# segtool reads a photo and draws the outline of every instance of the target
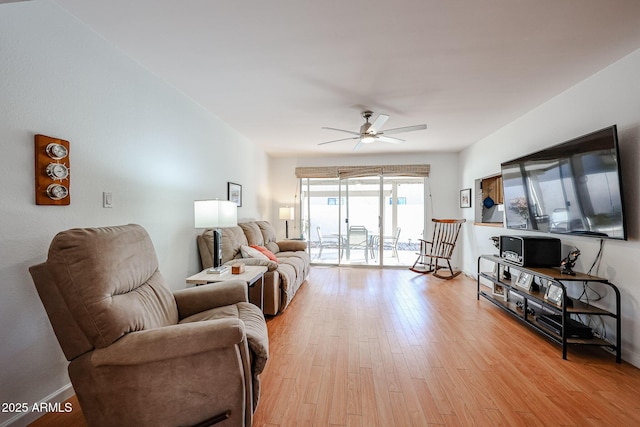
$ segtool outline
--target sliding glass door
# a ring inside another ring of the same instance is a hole
[[[307,241],[310,255],[313,263],[326,264],[338,264],[344,253],[344,245],[341,239],[340,224],[340,207],[347,201],[340,195],[340,184],[338,179],[331,178],[327,179],[321,178],[306,178],[301,180],[301,207],[304,237]]]
[[[380,258],[375,251],[375,243],[380,235],[381,220],[380,216],[381,194],[381,176],[376,176],[365,177],[347,178],[340,180],[340,189],[346,202],[342,205],[340,218],[341,222],[341,238],[345,246],[344,255],[341,260],[341,264],[357,265],[380,265]]]
[[[313,264],[387,266],[409,266],[413,264],[419,245],[419,239],[423,238],[425,205],[424,188],[424,178],[382,176],[377,175],[364,177],[344,178],[305,178],[301,180],[301,196],[302,228],[309,247]]]
[[[425,218],[425,179],[421,177],[392,177],[384,176],[383,181],[383,188],[384,200],[383,217],[384,233],[380,243],[382,252],[381,257],[384,266],[413,266],[420,244],[418,240],[424,238]]]

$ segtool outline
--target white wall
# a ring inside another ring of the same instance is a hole
[[[431,164],[431,172],[428,182],[431,190],[431,199],[427,208],[428,222],[432,217],[439,218],[457,218],[460,214],[458,209],[459,191],[457,167],[458,161],[458,153],[430,153],[386,155],[367,155],[360,152],[357,156],[285,158],[272,158],[270,162],[269,175],[272,186],[271,193],[273,202],[271,216],[276,219],[278,208],[287,205],[292,206],[300,200],[293,197],[298,190],[298,181],[295,175],[295,167],[324,166],[350,166],[396,164]],[[290,235],[299,235],[299,208],[296,204],[295,224],[290,223],[289,228]],[[278,228],[279,236],[284,236],[284,221],[274,221]],[[457,265],[457,259],[453,259],[453,265]],[[472,224],[464,224],[470,227]]]
[[[36,1],[0,5],[0,176],[2,200],[0,204],[0,402],[24,402],[32,404],[52,394],[57,398],[70,394],[65,361],[28,272],[28,266],[45,261],[49,243],[56,233],[67,228],[139,223],[148,230],[157,251],[161,270],[173,289],[185,287],[184,278],[200,270],[195,236],[201,231],[193,228],[193,200],[205,198],[227,199],[227,180],[242,184],[244,195],[239,217],[269,218],[268,156],[218,119],[115,49],[53,3]],[[38,133],[69,140],[71,169],[71,206],[36,206],[34,199],[34,135]],[[102,191],[113,192],[113,209],[102,209]],[[18,414],[0,413],[0,426],[8,423]],[[38,415],[18,419],[13,425],[22,425]]]
[[[622,296],[622,339],[623,359],[640,367],[640,288],[638,280],[640,273],[639,211],[640,207],[638,166],[640,158],[638,147],[640,131],[640,49],[563,93],[559,95],[462,152],[460,158],[460,174],[463,187],[472,187],[475,179],[500,172],[501,162],[547,147],[616,123],[618,128],[629,240],[625,241],[606,240],[602,264],[598,272],[593,274],[607,278],[620,288]],[[477,226],[466,230],[464,237],[464,270],[475,277],[477,257],[483,253],[495,253],[488,236],[511,233],[502,228]],[[597,254],[599,240],[585,237],[562,237],[563,251],[569,251],[574,245],[582,251],[576,271],[588,271]],[[604,305],[611,306],[611,299],[607,298]],[[474,213],[468,209],[469,220]]]

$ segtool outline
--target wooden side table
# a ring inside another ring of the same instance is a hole
[[[255,304],[262,310],[263,309],[264,289],[264,275],[268,269],[264,266],[258,266],[246,265],[244,273],[238,274],[232,274],[231,271],[221,274],[208,274],[206,269],[198,273],[187,278],[186,283],[198,286],[199,285],[203,285],[222,282],[230,280],[242,280],[247,283],[248,291],[251,292],[251,288],[258,286],[259,292],[259,304]]]

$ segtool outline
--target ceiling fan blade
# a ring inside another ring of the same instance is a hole
[[[398,138],[385,136],[383,135],[379,135],[381,136],[376,136],[376,140],[379,141],[384,142],[397,144],[398,143],[404,142],[405,140]]]
[[[422,124],[420,125],[408,126],[404,127],[389,129],[385,130],[384,133],[387,134],[393,134],[412,131],[423,130],[427,129],[427,125],[426,124]]]
[[[367,130],[368,133],[375,133],[373,134],[380,132],[382,128],[390,116],[389,116],[385,114],[380,114]]]
[[[323,142],[318,144],[318,145],[322,145],[336,142],[348,140],[358,139],[360,138],[358,135],[357,137],[345,138],[329,141]]]
[[[354,147],[353,150],[354,152],[358,150],[362,145],[363,144],[361,140],[360,139]]]
[[[357,132],[350,131],[348,130],[340,129],[329,127],[323,127],[320,129],[325,129],[338,131],[347,133],[355,135],[361,135]]]

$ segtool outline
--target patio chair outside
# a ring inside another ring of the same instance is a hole
[[[395,232],[392,237],[383,237],[383,250],[392,250],[392,257],[398,258],[398,251],[397,251],[400,232],[401,232],[401,228],[397,227]]]
[[[370,244],[369,240],[368,231],[365,226],[352,226],[349,228],[348,239],[348,246],[349,256],[352,249],[362,249],[364,252],[365,262],[369,263],[368,262],[369,253],[370,249]]]
[[[335,236],[324,236],[319,225],[316,229],[319,241],[319,251],[317,259],[321,259],[322,255],[323,249],[339,249],[339,259],[341,259],[344,251],[344,244],[341,245],[339,237]]]

